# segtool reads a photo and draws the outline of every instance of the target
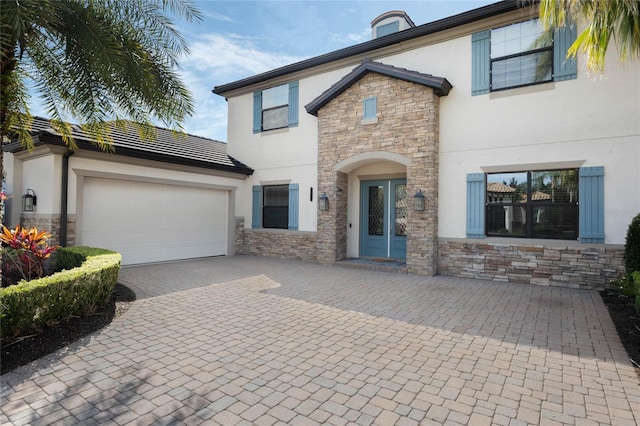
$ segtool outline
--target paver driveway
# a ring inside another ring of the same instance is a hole
[[[640,419],[640,382],[630,364],[603,303],[596,292],[438,277],[430,278],[338,268],[293,261],[241,256],[124,268],[119,281],[133,288],[139,297],[130,310],[106,328],[66,350],[2,376],[2,423],[29,424],[268,424],[504,424],[636,424]]]

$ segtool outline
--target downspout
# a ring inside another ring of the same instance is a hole
[[[61,211],[60,224],[61,228],[60,231],[60,244],[63,248],[67,246],[67,233],[68,211],[68,177],[69,159],[74,153],[74,151],[69,150],[63,155],[62,162],[62,172],[61,195]]]

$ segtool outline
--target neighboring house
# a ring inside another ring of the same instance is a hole
[[[236,191],[252,172],[250,168],[227,155],[225,144],[211,139],[189,135],[176,136],[173,131],[157,128],[157,138],[151,141],[141,140],[136,129],[132,127],[128,133],[113,129],[114,153],[104,153],[92,143],[79,127],[73,126],[74,137],[80,149],[74,152],[68,150],[59,135],[50,126],[48,120],[36,118],[33,125],[34,149],[26,151],[20,142],[13,142],[5,146],[5,169],[9,198],[4,222],[8,227],[20,223],[24,226],[34,226],[52,233],[52,244],[97,246],[122,252],[123,264],[130,264],[234,254],[234,227]],[[37,196],[33,213],[21,211],[22,194]]]
[[[331,264],[345,259],[363,257],[404,260],[410,273],[429,275],[441,274],[546,285],[597,288],[622,272],[622,250],[628,224],[640,208],[640,66],[637,61],[621,66],[611,45],[604,76],[589,76],[580,54],[576,60],[565,60],[566,50],[576,37],[576,27],[560,28],[551,37],[542,32],[535,7],[512,1],[504,1],[417,27],[403,12],[389,12],[372,21],[372,40],[214,88],[215,93],[228,99],[228,154],[252,166],[254,173],[238,185],[236,231],[237,252],[304,259]],[[423,195],[426,202],[424,210],[413,209]],[[497,192],[497,183],[511,188]]]

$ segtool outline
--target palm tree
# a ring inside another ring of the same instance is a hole
[[[177,30],[171,16],[183,18],[188,22],[201,19],[201,14],[189,0],[1,0],[0,5],[1,39],[0,108],[0,168],[2,163],[2,145],[10,138],[17,138],[27,145],[31,144],[27,81],[42,98],[54,129],[62,135],[69,148],[76,149],[70,126],[63,120],[71,116],[83,123],[82,128],[103,148],[108,150],[111,140],[109,130],[113,125],[122,128],[133,121],[144,138],[154,137],[153,121],[179,131],[182,122],[193,113],[194,105],[191,95],[177,74],[179,57],[189,52],[185,41]]]
[[[601,73],[604,69],[605,54],[611,39],[615,41],[619,49],[621,62],[629,59],[640,60],[640,1],[636,0],[540,0],[540,17],[546,28],[555,28],[569,25],[573,22],[584,22],[586,27],[578,36],[568,51],[568,57],[575,57],[579,49],[585,53],[589,70]]]

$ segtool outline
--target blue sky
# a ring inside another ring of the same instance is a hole
[[[188,41],[190,55],[182,59],[182,74],[196,101],[196,114],[185,123],[185,132],[226,142],[227,104],[223,98],[212,93],[213,87],[296,62],[308,58],[366,41],[371,39],[370,22],[379,15],[390,10],[404,10],[417,26],[492,3],[497,0],[359,1],[236,1],[193,0],[205,16],[202,22],[189,24],[179,20],[179,29]],[[31,107],[33,115],[47,116],[34,98]]]

